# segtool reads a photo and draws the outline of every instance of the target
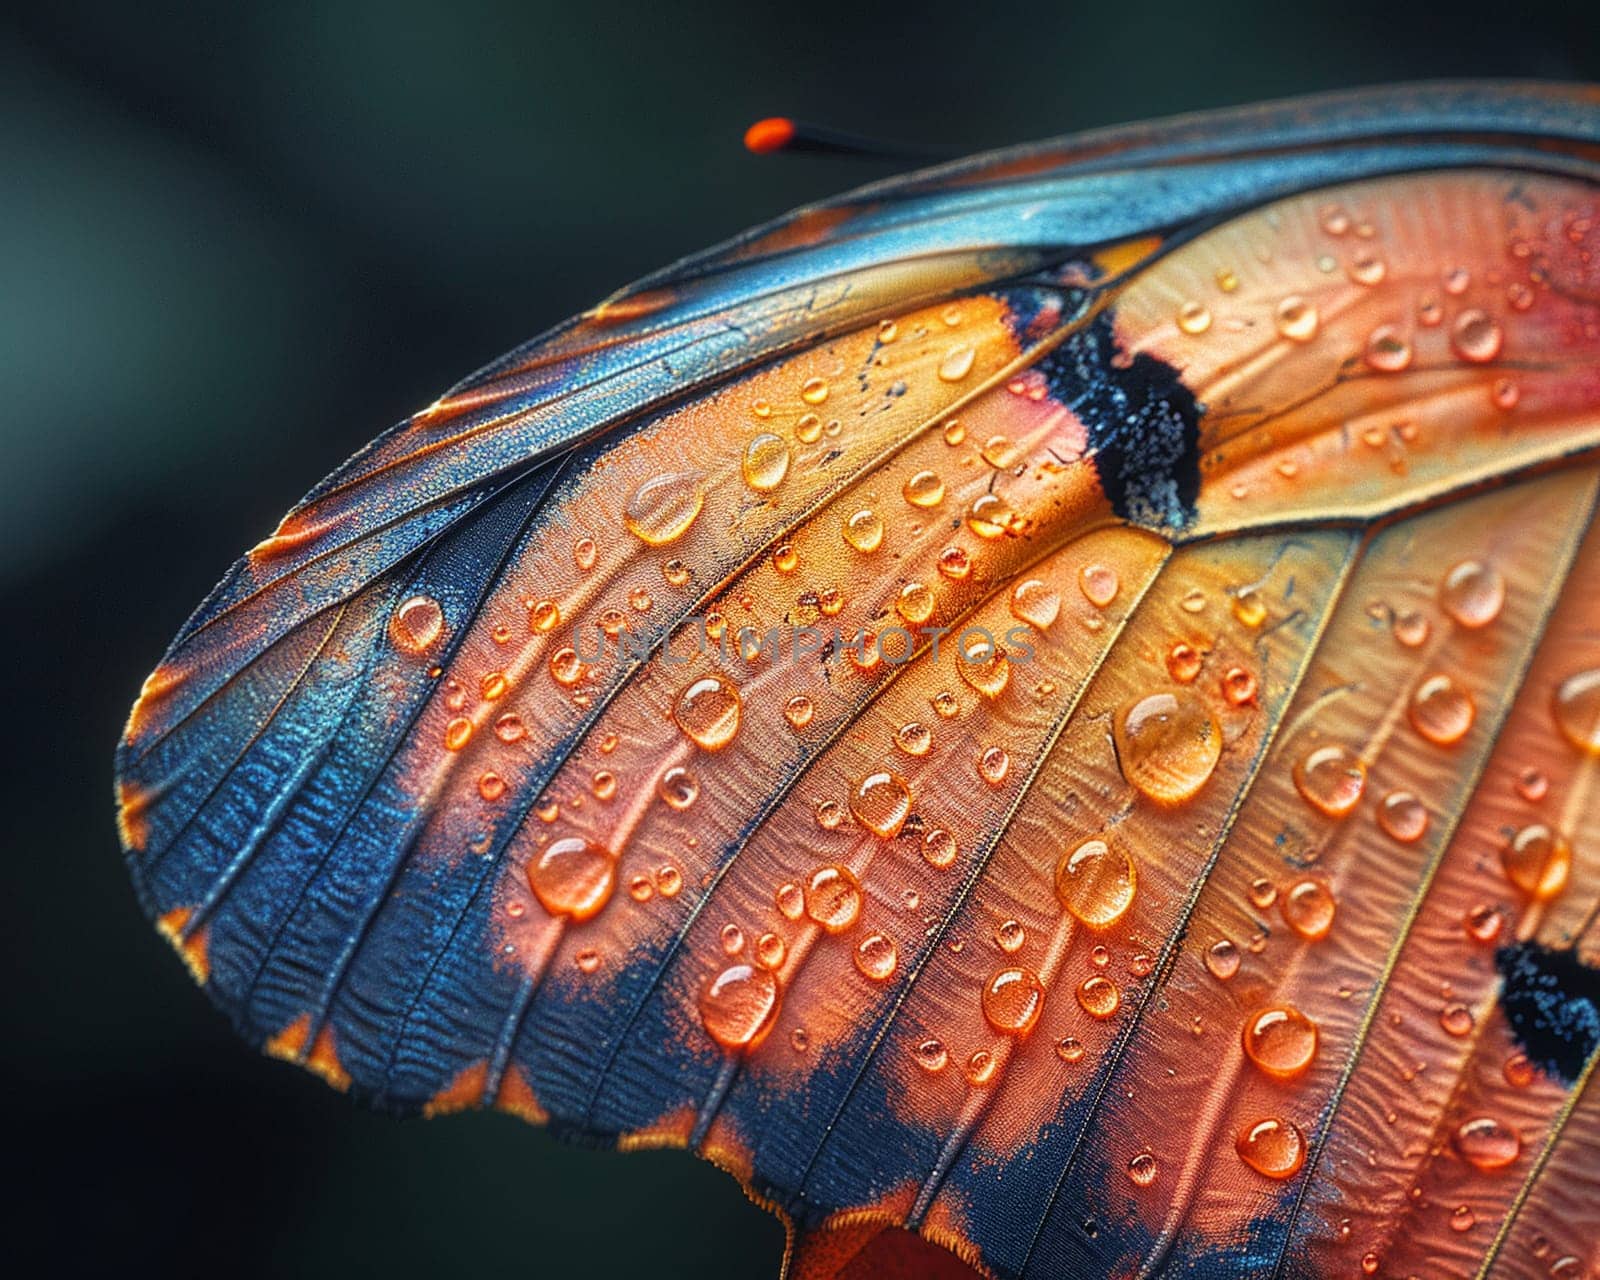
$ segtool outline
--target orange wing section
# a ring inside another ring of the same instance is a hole
[[[146,904],[200,981],[258,1042],[362,1097],[431,1114],[494,1105],[591,1140],[691,1147],[729,1169],[791,1223],[794,1276],[926,1275],[968,1264],[999,1276],[1522,1274],[1591,1265],[1600,1212],[1592,1181],[1600,859],[1597,470],[1600,415],[1600,201],[1575,179],[1510,170],[1436,170],[1327,186],[1287,116],[1261,150],[1302,176],[1285,198],[1239,198],[1186,129],[1085,146],[1075,200],[1118,235],[1050,241],[1075,206],[1037,176],[1062,158],[1014,156],[935,210],[878,193],[802,215],[623,296],[477,377],[348,464],[245,560],[191,624],[132,712],[119,779],[123,836]],[[1180,166],[1224,222],[1209,231],[1120,209],[1115,154]]]
[[[1566,458],[1600,444],[1600,367],[1595,360],[1595,308],[1600,292],[1600,204],[1589,189],[1524,174],[1466,173],[1410,176],[1306,194],[1239,218],[1137,277],[1116,301],[1116,328],[1129,352],[1147,352],[1175,366],[1206,410],[1199,440],[1201,485],[1193,533],[1207,534],[1263,525],[1377,517],[1531,467]]]

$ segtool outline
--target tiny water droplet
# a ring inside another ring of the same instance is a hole
[[[903,585],[896,602],[896,611],[905,621],[915,624],[925,622],[933,614],[936,603],[934,593],[930,587],[920,582],[911,582]]]
[[[926,509],[936,506],[942,501],[945,495],[945,485],[943,479],[935,471],[923,470],[917,472],[905,481],[902,491],[905,500],[913,506]]]
[[[1506,589],[1504,578],[1497,570],[1477,560],[1469,560],[1456,563],[1444,576],[1439,591],[1440,606],[1460,626],[1470,629],[1483,628],[1498,617],[1504,604]]]
[[[1431,625],[1425,616],[1415,611],[1405,611],[1394,614],[1393,633],[1399,642],[1409,648],[1419,647],[1426,641],[1431,631]]]
[[[1009,754],[1000,746],[989,746],[981,751],[978,761],[978,771],[981,778],[992,786],[999,786],[1008,775],[1010,763]]]
[[[993,973],[983,989],[981,1003],[984,1017],[997,1032],[1022,1037],[1032,1030],[1042,1010],[1045,998],[1045,989],[1037,975],[1024,967],[1008,967]]]
[[[1413,357],[1413,348],[1401,329],[1394,325],[1380,325],[1371,332],[1366,343],[1364,358],[1369,367],[1379,372],[1400,372],[1411,365]]]
[[[1311,341],[1317,334],[1321,319],[1315,306],[1299,295],[1290,295],[1282,300],[1276,309],[1274,318],[1278,333],[1292,341],[1303,343]]]
[[[1409,791],[1394,791],[1387,794],[1379,805],[1377,819],[1382,830],[1393,839],[1406,843],[1414,842],[1424,835],[1430,823],[1430,818],[1426,807],[1420,799]]]
[[[1175,681],[1186,684],[1193,683],[1202,668],[1202,655],[1192,646],[1184,642],[1178,642],[1173,645],[1167,654],[1166,663],[1169,673]]]
[[[1181,331],[1192,336],[1197,336],[1206,332],[1211,326],[1212,318],[1208,309],[1198,302],[1188,301],[1181,306],[1177,314],[1177,324]]]
[[[669,806],[680,811],[689,808],[699,796],[699,784],[694,775],[684,766],[673,766],[664,773],[658,786],[658,793]]]
[[[1105,608],[1113,602],[1120,589],[1119,577],[1114,568],[1098,563],[1093,563],[1080,568],[1079,579],[1080,590],[1087,601],[1097,608]]]
[[[791,882],[787,882],[778,888],[775,895],[775,904],[782,915],[790,921],[798,920],[804,912],[804,893],[800,886]]]
[[[1315,941],[1326,937],[1332,927],[1336,913],[1336,902],[1328,887],[1319,880],[1304,878],[1293,883],[1281,898],[1280,909],[1286,923],[1304,939]]]
[[[1059,594],[1045,582],[1036,578],[1028,578],[1020,582],[1013,588],[1010,606],[1013,617],[1042,631],[1053,625],[1059,615],[1061,602]]]
[[[948,1061],[948,1052],[942,1042],[937,1039],[931,1038],[920,1041],[913,1051],[913,1058],[923,1070],[933,1074],[943,1070]]]
[[[928,727],[918,722],[908,722],[900,727],[895,736],[895,744],[898,749],[907,754],[916,757],[926,755],[932,746],[932,733]]]
[[[1439,1016],[1440,1025],[1447,1033],[1455,1037],[1464,1037],[1472,1032],[1475,1022],[1473,1014],[1466,1006],[1460,1003],[1450,1003],[1442,1009]]]

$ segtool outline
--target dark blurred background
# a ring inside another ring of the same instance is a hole
[[[743,155],[738,138],[749,120],[782,112],[866,133],[974,150],[1134,118],[1382,80],[1490,75],[1600,80],[1600,28],[1592,9],[1341,2],[1322,11],[1274,3],[919,3],[877,13],[861,5],[305,2],[202,11],[157,5],[33,4],[0,18],[0,627],[5,640],[6,954],[4,1068],[9,1254],[44,1274],[427,1275],[446,1273],[775,1276],[783,1232],[723,1175],[676,1152],[620,1156],[574,1149],[501,1115],[406,1123],[365,1114],[312,1078],[244,1050],[139,915],[121,869],[111,809],[110,755],[130,700],[172,633],[235,555],[266,533],[289,504],[354,448],[479,364],[641,274],[795,205],[892,172],[884,163]]]

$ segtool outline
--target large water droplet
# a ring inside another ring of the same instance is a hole
[[[1128,1174],[1131,1181],[1138,1187],[1150,1187],[1155,1181],[1159,1172],[1158,1162],[1150,1152],[1141,1152],[1130,1159],[1128,1166]]]
[[[1477,1116],[1464,1121],[1453,1134],[1453,1144],[1463,1159],[1480,1171],[1494,1171],[1508,1166],[1519,1157],[1521,1149],[1521,1139],[1516,1130],[1495,1118],[1487,1116]]]
[[[938,376],[942,381],[955,382],[964,379],[971,371],[974,365],[976,354],[975,348],[970,345],[962,345],[950,349],[943,358],[938,367]]]
[[[1335,899],[1325,884],[1315,879],[1305,878],[1292,884],[1281,899],[1280,909],[1286,923],[1301,937],[1315,941],[1326,937],[1331,929],[1336,913]]]
[[[1267,1177],[1280,1180],[1292,1177],[1303,1165],[1306,1153],[1306,1143],[1302,1131],[1293,1123],[1277,1118],[1266,1118],[1248,1126],[1240,1132],[1236,1140],[1236,1150],[1241,1160],[1251,1168]]]
[[[1572,857],[1570,845],[1561,835],[1543,824],[1534,824],[1521,828],[1501,850],[1501,861],[1507,877],[1524,893],[1535,899],[1543,901],[1555,898],[1565,889],[1570,875]]]
[[[951,833],[941,828],[933,828],[924,835],[922,845],[923,858],[932,866],[943,870],[953,864],[958,852],[957,842]]]
[[[1063,906],[1078,920],[1093,929],[1107,928],[1123,916],[1134,899],[1137,880],[1135,864],[1126,852],[1111,845],[1106,837],[1100,836],[1084,841],[1061,858],[1055,876],[1056,893]]]
[[[1476,629],[1487,625],[1500,615],[1505,599],[1506,589],[1504,578],[1497,570],[1477,560],[1465,560],[1453,566],[1442,579],[1439,592],[1440,603],[1445,612],[1457,623],[1465,628]]]
[[[1013,589],[1010,606],[1012,614],[1021,621],[1041,630],[1049,629],[1059,615],[1061,601],[1058,593],[1041,579],[1029,578],[1018,583]]]
[[[1042,982],[1030,969],[1009,966],[994,973],[983,988],[981,1004],[984,1016],[994,1029],[1007,1035],[1024,1036],[1031,1030],[1037,1021],[1044,1003],[1045,991]]]
[[[1451,745],[1461,740],[1471,728],[1475,718],[1475,707],[1471,696],[1448,675],[1436,674],[1425,679],[1414,692],[1408,706],[1408,716],[1412,725],[1421,736],[1438,745]]]
[[[1383,831],[1393,839],[1406,843],[1411,843],[1421,838],[1428,828],[1430,820],[1426,807],[1418,797],[1407,791],[1392,791],[1384,797],[1378,808],[1378,822]]]
[[[1115,600],[1120,588],[1120,581],[1116,570],[1104,564],[1093,563],[1081,567],[1079,575],[1080,590],[1087,601],[1097,608],[1105,608]]]
[[[1317,1024],[1293,1006],[1284,1005],[1266,1008],[1245,1021],[1242,1038],[1244,1050],[1251,1061],[1264,1072],[1276,1078],[1287,1079],[1298,1075],[1310,1065],[1316,1053],[1318,1038]]]
[[[740,726],[742,704],[737,687],[717,675],[696,679],[681,691],[674,706],[674,719],[685,734],[702,749],[709,751],[721,750],[732,742]]]
[[[919,508],[928,508],[938,505],[945,497],[945,485],[943,479],[936,472],[929,470],[922,470],[913,475],[905,481],[902,492],[907,502]]]
[[[420,595],[405,600],[396,610],[391,619],[389,627],[390,636],[395,646],[408,653],[420,653],[428,649],[439,639],[444,627],[444,616],[441,606],[431,597]]]
[[[858,880],[848,868],[836,864],[816,868],[808,879],[805,891],[805,909],[808,916],[830,934],[843,932],[852,926],[859,916],[862,904],[862,893]]]
[[[1280,302],[1275,312],[1275,322],[1278,332],[1283,336],[1295,342],[1309,342],[1316,336],[1320,323],[1320,318],[1316,307],[1300,295],[1291,295]]]
[[[1503,332],[1499,324],[1482,310],[1473,308],[1463,311],[1457,318],[1451,334],[1452,347],[1460,358],[1471,363],[1486,363],[1494,360],[1500,353],[1503,342]]]
[[[1178,804],[1196,795],[1213,773],[1221,753],[1220,726],[1205,705],[1196,696],[1182,691],[1151,694],[1124,707],[1114,720],[1113,732],[1120,768],[1129,783],[1151,799],[1163,804]]]
[[[628,530],[647,544],[662,545],[676,541],[686,533],[699,515],[704,503],[703,477],[697,472],[661,473],[644,481],[629,500],[624,510],[624,523]]]
[[[742,472],[746,484],[755,491],[766,492],[775,489],[786,477],[790,464],[789,448],[779,436],[769,433],[761,433],[751,438],[746,447],[742,461]]]
[[[879,982],[889,980],[897,970],[898,955],[895,943],[884,934],[875,932],[863,938],[854,951],[854,962],[859,972],[870,980]]]
[[[1204,960],[1207,969],[1217,980],[1228,981],[1238,972],[1242,958],[1238,948],[1230,939],[1220,939],[1207,950]]]
[[[1121,992],[1112,980],[1102,975],[1096,974],[1085,979],[1077,989],[1076,994],[1079,1004],[1090,1016],[1100,1020],[1108,1019],[1115,1015],[1120,1005]]]
[[[911,810],[911,791],[905,780],[890,770],[879,770],[864,776],[853,788],[850,798],[850,808],[857,820],[880,837],[891,838],[898,835]]]
[[[663,800],[672,808],[682,810],[689,808],[699,796],[699,784],[695,777],[687,768],[680,766],[673,766],[663,774],[658,787],[658,792]]]
[[[1600,755],[1600,666],[1574,674],[1562,681],[1555,691],[1552,707],[1555,721],[1562,735],[1577,749],[1592,755]]]
[[[882,544],[885,530],[884,522],[874,509],[864,508],[855,512],[846,519],[843,528],[843,535],[847,543],[856,550],[863,553],[872,553]]]
[[[725,968],[704,987],[700,1001],[702,1023],[710,1037],[725,1049],[742,1050],[757,1045],[776,1020],[782,993],[779,980],[771,971],[746,963],[736,963]]]
[[[1297,790],[1312,807],[1329,817],[1343,817],[1354,809],[1363,794],[1366,775],[1365,765],[1355,755],[1339,744],[1314,748],[1294,765],[1293,776]]]
[[[1001,695],[1009,680],[1011,664],[1003,650],[985,633],[974,630],[962,636],[957,646],[956,661],[958,672],[964,682],[985,697],[993,699]]]
[[[579,837],[567,837],[551,843],[530,860],[527,867],[527,878],[531,889],[548,914],[580,922],[591,919],[607,904],[614,886],[614,859],[604,847]]]

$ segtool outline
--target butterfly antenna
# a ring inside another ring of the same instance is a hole
[[[751,154],[800,153],[842,155],[878,160],[932,160],[953,158],[959,153],[952,149],[920,146],[913,144],[882,140],[825,128],[785,117],[770,117],[754,122],[744,133],[744,145]]]

